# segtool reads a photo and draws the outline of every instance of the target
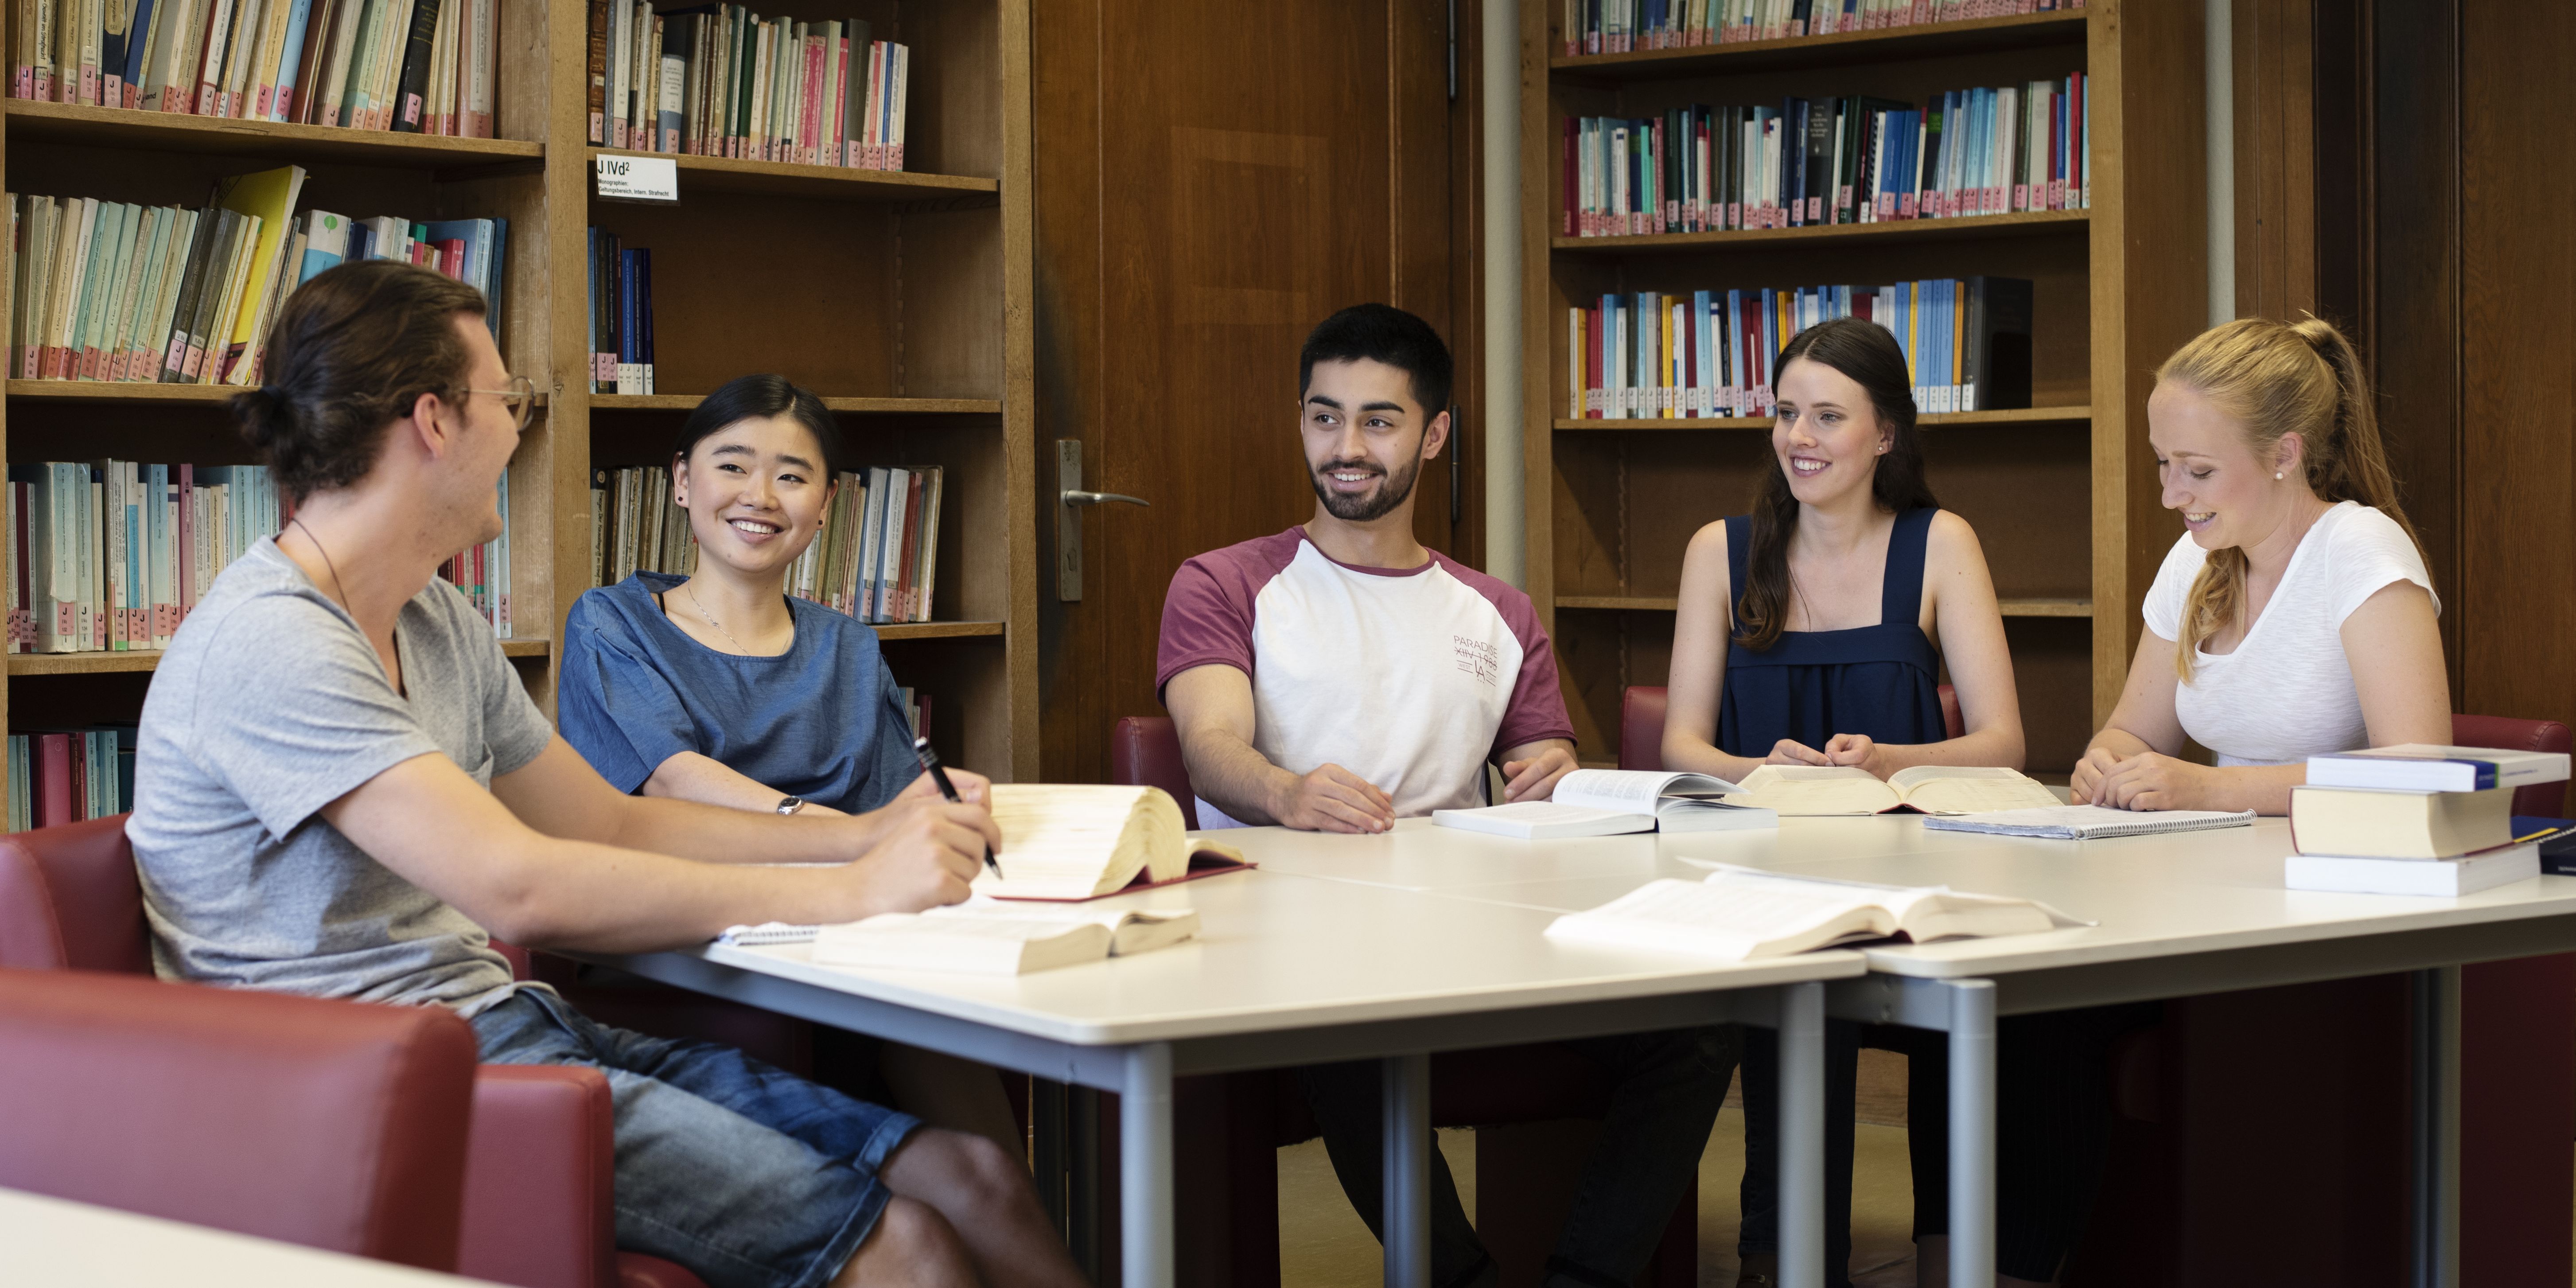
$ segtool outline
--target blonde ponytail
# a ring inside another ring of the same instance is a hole
[[[2312,316],[2294,324],[2268,319],[2242,319],[2208,330],[2172,355],[2156,372],[2159,384],[2169,381],[2197,391],[2240,428],[2257,459],[2268,457],[2285,433],[2300,433],[2304,478],[2312,492],[2330,503],[2351,500],[2378,510],[2395,521],[2422,552],[2422,543],[2402,510],[2381,437],[2366,373],[2348,339],[2330,323]],[[2189,683],[2198,644],[2239,619],[2245,603],[2247,560],[2241,547],[2211,551],[2188,593],[2176,642],[2176,673]]]

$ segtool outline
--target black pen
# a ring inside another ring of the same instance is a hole
[[[917,737],[913,746],[923,769],[934,781],[945,799],[953,803],[963,803],[960,796],[926,737]],[[998,879],[1006,879],[988,844],[983,855],[984,863]]]

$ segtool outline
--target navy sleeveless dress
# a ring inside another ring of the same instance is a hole
[[[1784,737],[1820,750],[1835,733],[1862,734],[1881,744],[1906,745],[1942,741],[1947,734],[1939,697],[1939,658],[1919,624],[1928,529],[1937,510],[1926,506],[1898,515],[1889,538],[1883,581],[1881,619],[1876,625],[1831,631],[1783,632],[1769,649],[1757,652],[1730,640],[1719,709],[1716,745],[1727,754],[1761,759]],[[1752,540],[1750,516],[1727,518],[1730,587],[1740,603]]]

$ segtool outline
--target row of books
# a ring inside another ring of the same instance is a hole
[[[2376,893],[2457,896],[2541,875],[2543,866],[2536,833],[2517,837],[2512,798],[2524,786],[2561,782],[2570,777],[2568,754],[2410,744],[2308,759],[2305,785],[2293,787],[2289,812],[2294,853],[2285,860],[2284,882],[2289,889]]]
[[[58,653],[163,649],[202,592],[234,557],[281,526],[280,499],[264,467],[143,464],[109,459],[93,462],[50,462],[12,466],[8,470],[9,635],[12,652]]]
[[[2085,0],[1565,0],[1560,31],[1566,56],[1702,46],[1756,40],[1777,40],[2083,8]]]
[[[113,816],[132,807],[138,726],[127,724],[68,730],[34,730],[7,736],[8,830],[13,832]]]
[[[910,53],[905,45],[872,39],[871,23],[862,19],[807,22],[786,18],[765,20],[734,3],[658,9],[648,0],[591,0],[589,36],[589,135],[595,146],[895,171],[902,170]]]
[[[1562,233],[1588,237],[1879,222],[2086,208],[2090,198],[2089,77],[2076,73],[2060,80],[1946,92],[1920,106],[1864,96],[1784,100],[1779,107],[1682,107],[1653,118],[1568,117],[1562,130]]]
[[[652,394],[655,390],[654,340],[651,253],[647,248],[625,248],[615,233],[595,227],[589,229],[588,254],[589,348],[592,366],[591,393]]]
[[[786,592],[875,624],[932,621],[945,468],[929,467],[876,467],[842,473],[819,536],[788,570]],[[687,513],[671,501],[670,472],[658,466],[594,471],[592,487],[593,562],[599,584],[616,584],[638,570],[688,575],[695,571],[697,552]]]
[[[1846,286],[1604,295],[1595,306],[1569,310],[1567,371],[1580,374],[1567,408],[1569,417],[1603,419],[1769,416],[1776,406],[1777,354],[1789,339],[1808,326],[1839,317],[1860,317],[1888,328],[1907,357],[1917,408],[1930,413],[2031,406],[2032,284],[2024,279],[1973,277],[1911,281],[1882,286]]]
[[[93,199],[11,195],[7,372],[17,378],[244,385],[257,384],[271,321],[285,296],[306,279],[346,259],[394,259],[429,265],[497,297],[506,260],[507,220],[463,219],[419,223],[392,217],[357,220],[321,210],[290,218],[305,173],[298,167],[225,179],[206,208],[157,207]],[[485,318],[498,340],[501,310],[495,306]]]
[[[493,137],[500,0],[17,0],[10,13],[11,96],[27,99],[262,121],[484,138]]]
[[[5,521],[8,651],[46,653],[152,650],[164,647],[222,569],[260,540],[277,532],[289,512],[266,467],[144,464],[110,459],[91,462],[47,462],[9,467]],[[470,596],[500,638],[511,638],[507,477],[497,498],[505,522],[502,536],[452,557],[438,571]]]

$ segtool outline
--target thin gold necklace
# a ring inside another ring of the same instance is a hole
[[[685,583],[681,588],[708,623],[720,632],[743,656],[751,656],[750,650],[735,637],[721,624],[694,594],[693,586]]]

